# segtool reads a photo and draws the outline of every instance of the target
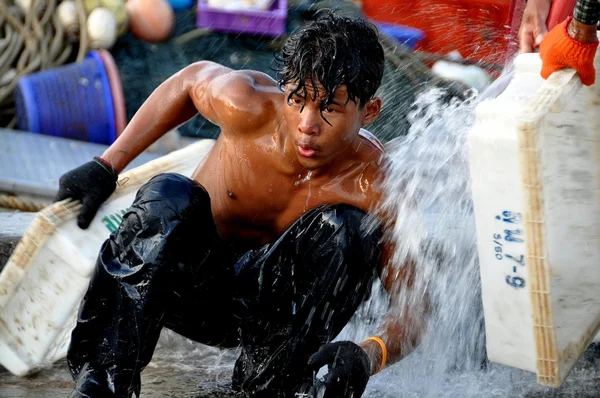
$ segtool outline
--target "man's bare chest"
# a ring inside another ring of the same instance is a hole
[[[326,187],[311,181],[301,179],[291,179],[286,176],[282,176],[272,171],[264,171],[261,178],[253,179],[237,178],[223,174],[222,179],[225,184],[216,184],[209,188],[209,193],[214,200],[212,204],[213,215],[223,229],[227,229],[231,231],[252,230],[260,231],[272,238],[278,236],[303,214],[314,207],[324,204],[341,202],[340,197]]]
[[[200,169],[194,174],[194,178],[206,188],[211,198],[211,206],[213,217],[222,237],[226,239],[257,241],[263,243],[274,240],[306,212],[313,208],[327,204],[346,203],[364,207],[365,196],[355,190],[353,181],[356,177],[351,173],[334,179],[314,177],[308,169],[296,174],[282,168],[276,153],[268,150],[262,151],[246,146],[223,149],[218,148],[209,155]]]

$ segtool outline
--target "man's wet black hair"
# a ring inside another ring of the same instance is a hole
[[[336,88],[343,84],[347,85],[348,99],[363,107],[375,94],[381,83],[384,69],[384,52],[379,40],[377,27],[362,18],[353,18],[339,15],[331,10],[321,10],[316,16],[315,20],[310,22],[290,36],[277,60],[278,81],[282,88],[289,83],[297,85],[287,98],[289,102],[294,94],[302,96],[308,95],[307,82],[312,86],[312,97],[314,101],[317,97],[317,83],[325,89],[326,100],[322,105],[322,109],[333,101]]]

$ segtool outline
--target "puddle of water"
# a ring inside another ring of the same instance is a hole
[[[217,398],[239,398],[240,396],[228,388],[235,358],[237,353],[233,350],[221,350],[192,342],[168,330],[164,330],[162,334],[153,359],[142,374],[142,398],[194,398],[198,397]],[[73,389],[73,383],[67,367],[66,360],[62,360],[50,367],[31,377],[17,377],[2,369],[0,371],[0,398],[65,398]]]

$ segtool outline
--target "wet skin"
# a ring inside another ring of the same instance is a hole
[[[274,240],[305,212],[319,205],[337,203],[348,203],[367,211],[374,206],[379,197],[376,183],[380,172],[381,146],[374,137],[359,129],[375,121],[382,103],[377,97],[361,107],[352,101],[347,101],[348,96],[344,85],[336,91],[335,101],[322,109],[323,95],[322,89],[314,99],[312,93],[296,95],[288,102],[288,96],[293,86],[288,85],[283,92],[275,81],[267,75],[256,71],[235,71],[217,64],[202,62],[190,66],[168,80],[156,90],[136,115],[127,129],[136,135],[138,142],[157,134],[149,127],[159,119],[162,129],[175,127],[197,112],[221,128],[221,133],[210,153],[193,174],[192,178],[206,188],[210,195],[213,215],[221,238],[244,247],[254,247]],[[131,156],[133,140],[126,140],[127,130],[103,157],[123,168],[117,159]],[[168,101],[184,109],[183,116]],[[181,85],[186,87],[185,94],[181,93]]]

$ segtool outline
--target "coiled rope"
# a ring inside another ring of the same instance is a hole
[[[41,210],[50,204],[49,202],[35,201],[37,200],[16,197],[11,195],[0,194],[0,207],[18,210],[26,212],[37,212]]]
[[[27,11],[17,5],[14,0],[0,0],[0,121],[5,128],[15,128],[16,121],[14,91],[21,76],[60,66],[75,56],[75,62],[82,61],[89,50],[89,42],[86,29],[80,29],[76,32],[67,32],[60,22],[56,11],[61,0],[31,0]],[[0,194],[0,206],[25,211],[38,211],[49,204],[10,195]],[[78,26],[86,27],[87,17],[83,0],[74,0],[77,12]],[[21,4],[27,4],[26,0]]]
[[[74,0],[76,7],[79,26],[84,28],[79,30],[75,35],[68,35],[59,20],[56,10],[61,0],[32,0],[26,13],[12,0],[0,0],[0,120],[5,128],[15,128],[16,122],[14,92],[19,78],[28,74],[63,65],[76,52],[76,62],[82,61],[89,50],[87,32],[85,28],[87,19],[83,0]]]

